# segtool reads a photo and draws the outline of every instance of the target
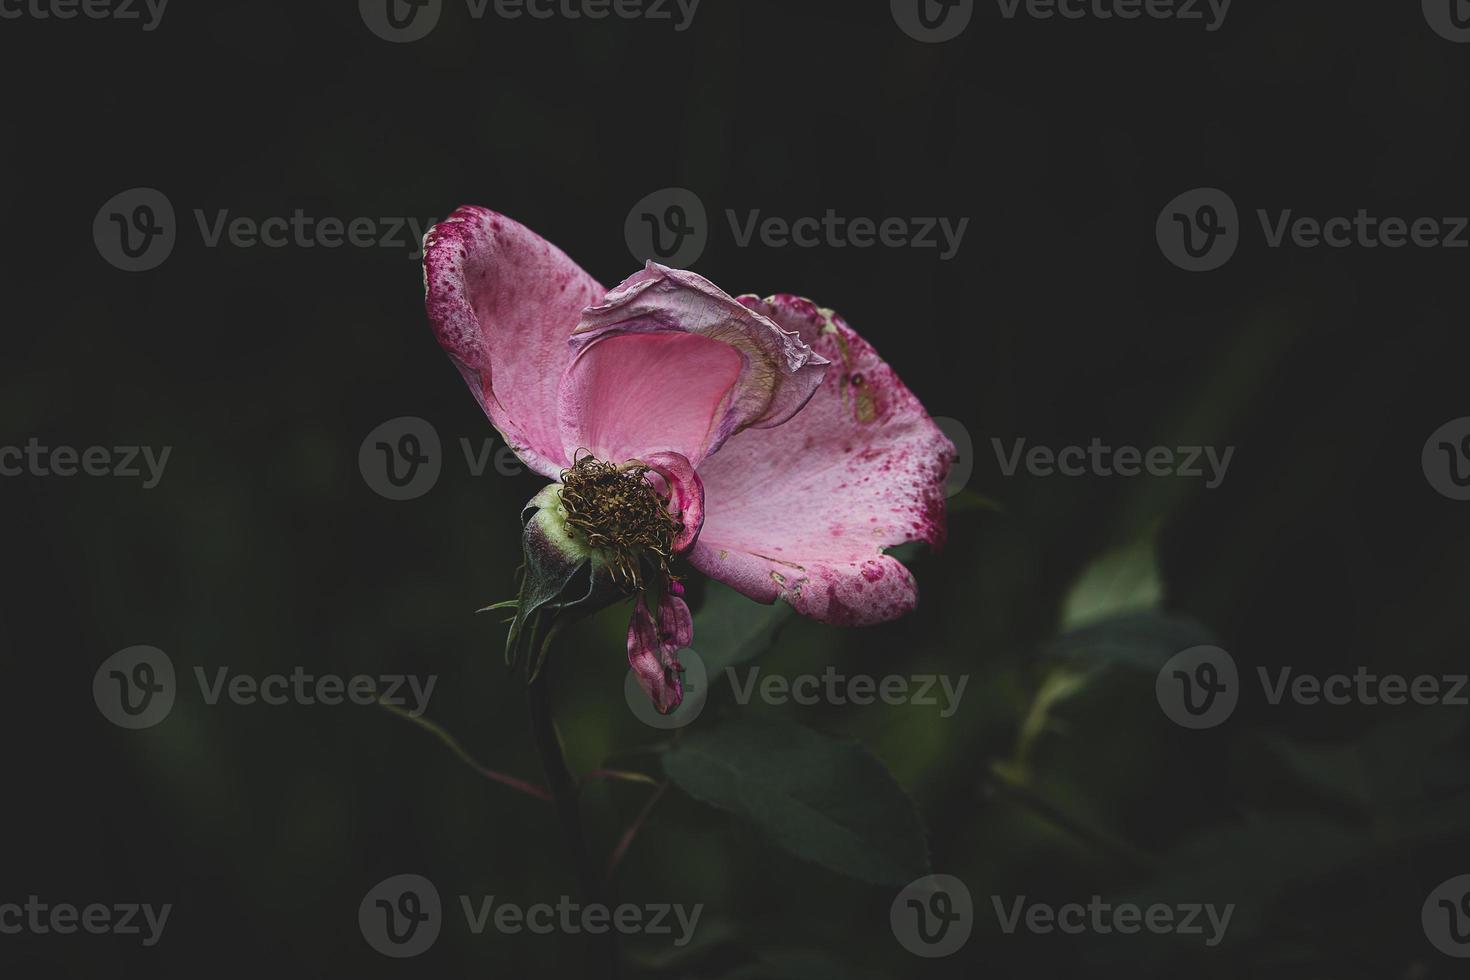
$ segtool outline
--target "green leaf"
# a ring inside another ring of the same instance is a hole
[[[1170,657],[1192,646],[1218,644],[1218,637],[1204,625],[1188,617],[1149,610],[1116,615],[1064,633],[1045,644],[1042,651],[1045,656],[1085,666],[1117,666],[1152,672],[1157,672]]]
[[[663,755],[664,770],[673,782],[694,798],[741,817],[765,832],[777,845],[798,856],[849,877],[879,884],[904,884],[931,871],[923,826],[915,807],[888,771],[857,742],[822,734],[789,722],[761,719],[747,715],[701,730],[691,730]]]
[[[1118,614],[1158,608],[1163,598],[1163,587],[1157,563],[1156,532],[1151,531],[1121,547],[1105,553],[1087,566],[1069,591],[1064,603],[1061,625],[1063,629],[1075,629]]]
[[[723,674],[726,668],[754,659],[769,650],[781,628],[795,614],[790,606],[781,600],[769,606],[751,600],[725,585],[711,580],[708,584],[704,602],[694,617],[694,648],[704,660],[711,679]]]

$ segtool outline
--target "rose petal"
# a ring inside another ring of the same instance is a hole
[[[660,713],[667,714],[681,703],[683,695],[681,674],[682,668],[676,657],[678,651],[689,646],[693,638],[692,616],[685,600],[667,592],[660,601],[657,623],[640,595],[629,623],[627,642],[629,665],[642,688]]]
[[[640,460],[662,479],[664,486],[660,489],[667,494],[672,512],[680,519],[683,527],[674,541],[673,550],[676,555],[683,554],[697,541],[703,525],[704,493],[702,482],[687,458],[678,453],[663,452],[643,455]]]
[[[579,448],[615,462],[662,450],[678,451],[696,466],[738,430],[782,424],[801,408],[817,388],[828,365],[794,334],[781,330],[773,321],[751,310],[698,275],[651,264],[609,293],[601,304],[586,310],[571,340],[578,353],[563,378],[559,411],[564,452],[572,457]]]
[[[840,317],[795,296],[775,296],[765,301],[745,296],[740,301],[791,330],[836,365],[803,411],[781,427],[744,431],[698,468],[706,493],[705,527],[689,559],[699,570],[762,602],[783,598],[804,615],[835,624],[864,625],[892,619],[914,608],[918,594],[911,573],[882,549],[918,539],[939,548],[945,537],[945,480],[956,451],[894,372]]]
[[[427,313],[439,342],[449,354],[487,415],[517,454],[532,470],[554,479],[569,463],[557,426],[557,388],[573,353],[567,341],[583,309],[601,299],[605,290],[563,252],[512,219],[480,207],[461,207],[426,235],[424,263]]]

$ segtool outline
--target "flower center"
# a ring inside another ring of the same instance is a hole
[[[571,467],[560,474],[561,487],[559,491],[569,533],[584,540],[588,546],[603,553],[619,584],[627,591],[643,589],[642,558],[651,558],[662,575],[668,577],[674,539],[683,527],[668,511],[665,499],[644,476],[651,468],[635,461],[618,466],[587,455],[576,459]]]

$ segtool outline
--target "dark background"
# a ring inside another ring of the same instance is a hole
[[[907,620],[863,631],[793,625],[761,663],[777,670],[971,674],[963,708],[950,720],[918,707],[770,709],[863,741],[911,793],[926,820],[936,870],[964,877],[977,901],[977,933],[953,959],[921,962],[898,946],[886,925],[893,890],[851,882],[787,856],[723,814],[670,793],[623,864],[625,901],[706,903],[701,955],[668,975],[721,976],[754,957],[810,950],[841,976],[1438,978],[1463,975],[1425,939],[1419,907],[1436,884],[1470,870],[1462,709],[1268,706],[1256,688],[1226,726],[1193,734],[1168,723],[1153,699],[1154,675],[1056,641],[1067,594],[1088,564],[1157,530],[1165,609],[1216,638],[1242,666],[1416,674],[1465,670],[1470,507],[1434,492],[1418,461],[1429,432],[1469,412],[1463,250],[1267,249],[1253,212],[1463,216],[1469,51],[1430,32],[1417,4],[1235,3],[1221,31],[1179,21],[1006,21],[986,2],[958,40],[921,45],[898,30],[886,4],[705,0],[687,33],[650,21],[471,21],[456,2],[425,41],[394,46],[371,35],[352,4],[173,2],[156,31],[111,21],[0,20],[0,125],[6,350],[0,361],[0,444],[173,446],[163,482],[25,476],[0,480],[5,566],[1,901],[174,903],[162,943],[145,950],[131,937],[0,936],[0,970],[14,977],[494,974],[575,975],[575,943],[552,937],[471,936],[453,925],[422,959],[396,963],[369,950],[355,926],[360,897],[387,874],[424,873],[443,891],[553,902],[573,885],[544,805],[481,780],[425,734],[374,708],[206,706],[189,683],[165,724],[128,733],[102,719],[89,695],[94,670],[117,649],[154,644],[181,669],[437,674],[430,714],[487,765],[538,779],[520,689],[499,663],[502,628],[473,610],[512,594],[520,506],[544,481],[467,473],[457,441],[494,435],[425,324],[419,266],[406,248],[205,248],[192,214],[439,217],[465,202],[502,210],[557,244],[608,286],[635,270],[622,230],[634,202],[669,185],[695,190],[713,217],[710,245],[693,268],[732,292],[797,292],[837,309],[877,347],[934,415],[960,419],[975,441],[973,490],[1003,507],[952,514],[949,547],[914,559],[923,601]],[[1064,903],[1097,893],[1240,905],[1226,943],[1000,933],[988,895]],[[618,614],[589,623],[554,668],[563,730],[577,769],[658,738],[627,712]],[[1003,476],[989,440],[1085,445],[1094,435],[1111,444],[1236,446],[1227,481]],[[737,248],[724,209],[784,216],[969,216],[963,250]],[[1173,196],[1199,185],[1226,189],[1250,227],[1223,270],[1190,275],[1164,261],[1154,219]],[[358,474],[357,449],[370,429],[404,414],[431,420],[449,451],[438,487],[412,503],[381,499]],[[93,216],[114,193],[158,187],[179,211],[179,244],[161,268],[131,275],[105,263],[91,239]],[[600,853],[648,792],[622,785],[596,790]],[[662,950],[634,942],[632,963],[647,966]]]

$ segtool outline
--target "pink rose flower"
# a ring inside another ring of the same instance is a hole
[[[538,610],[575,606],[562,595],[580,567],[592,568],[590,592],[637,595],[627,640],[629,664],[659,711],[671,711],[683,697],[677,653],[693,641],[692,618],[669,564],[678,557],[758,602],[785,601],[800,613],[833,625],[866,625],[890,620],[915,608],[918,590],[910,572],[884,549],[915,540],[941,547],[945,534],[945,482],[955,449],[890,367],[838,315],[795,296],[732,297],[699,275],[651,264],[609,292],[554,246],[502,214],[464,206],[425,236],[426,307],[433,329],[488,417],[526,465],[555,482],[528,504],[527,567],[516,625]]]

